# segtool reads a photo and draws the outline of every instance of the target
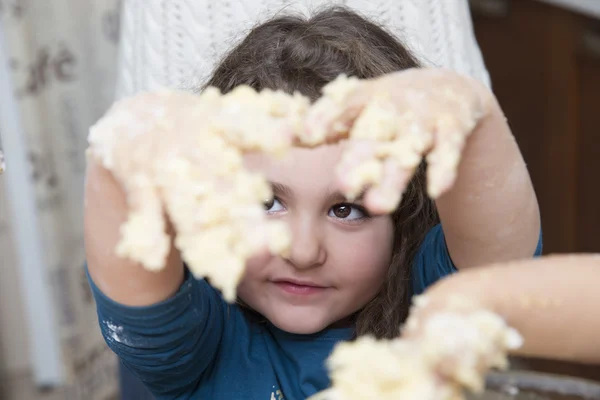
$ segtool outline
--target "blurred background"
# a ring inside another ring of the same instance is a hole
[[[87,129],[102,115],[115,98],[135,91],[146,77],[118,73],[132,63],[160,63],[161,82],[168,84],[176,81],[177,70],[169,71],[158,55],[165,53],[177,58],[190,49],[151,49],[138,53],[130,39],[141,22],[150,30],[157,21],[137,21],[124,2],[161,9],[167,0],[51,0],[0,0],[0,148],[5,151],[7,171],[0,178],[0,399],[119,399],[117,365],[98,332],[94,305],[85,280],[82,232],[82,195]],[[600,186],[596,175],[600,168],[600,0],[470,0],[474,32],[490,75],[492,87],[503,107],[529,167],[540,202],[546,254],[561,252],[600,252]]]

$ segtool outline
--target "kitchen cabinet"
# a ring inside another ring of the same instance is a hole
[[[600,20],[593,13],[588,15],[539,0],[471,0],[475,33],[489,71],[494,91],[503,108],[527,163],[539,199],[544,233],[544,253],[587,252],[600,252],[600,142]]]

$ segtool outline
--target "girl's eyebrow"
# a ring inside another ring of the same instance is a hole
[[[361,203],[363,200],[365,195],[368,188],[366,186],[359,194],[354,200],[349,200],[344,194],[339,191],[335,191],[329,194],[327,198],[328,202],[335,203]]]
[[[276,182],[269,182],[270,185],[272,189],[274,195],[281,195],[290,197],[293,195],[293,191],[290,187],[280,183]]]
[[[353,201],[350,201],[344,194],[337,190],[332,192],[328,194],[327,198],[327,202],[334,203],[358,203],[362,202],[368,188],[366,186]],[[270,181],[269,183],[272,189],[274,195],[293,197],[293,190],[288,186],[284,184],[277,182]]]

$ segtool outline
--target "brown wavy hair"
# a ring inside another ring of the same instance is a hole
[[[225,93],[242,84],[248,85],[258,90],[267,88],[282,90],[290,94],[297,91],[315,100],[320,96],[322,87],[343,73],[363,79],[372,78],[403,69],[419,67],[417,59],[396,39],[379,25],[344,7],[326,8],[309,18],[291,15],[276,17],[253,28],[246,37],[223,58],[204,87],[213,86]],[[370,334],[379,338],[391,338],[398,335],[400,327],[408,313],[411,290],[410,286],[412,265],[419,246],[426,234],[439,220],[434,204],[426,194],[423,164],[410,183],[397,210],[391,215],[394,225],[394,239],[393,254],[387,278],[376,296],[354,315],[356,335]]]

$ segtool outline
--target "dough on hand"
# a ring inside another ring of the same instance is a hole
[[[349,149],[344,153],[337,172],[346,194],[352,199],[367,187],[374,189],[378,211],[392,212],[401,200],[401,191],[424,159],[428,162],[427,175],[428,195],[433,198],[438,197],[453,185],[463,149],[467,139],[481,118],[487,113],[489,93],[483,92],[474,81],[450,71],[435,69],[416,68],[385,75],[370,81],[367,86],[364,81],[341,76],[324,88],[324,94],[308,112],[308,136],[301,139],[308,144],[325,140],[349,139]],[[384,165],[394,165],[395,172],[390,176],[384,172]],[[364,151],[365,146],[371,150],[368,154]],[[395,186],[392,191],[387,188],[391,186]]]
[[[242,157],[244,151],[259,151],[280,156],[290,148],[309,102],[301,96],[289,96],[279,92],[265,91],[259,93],[248,87],[240,87],[224,96],[215,88],[198,95],[168,90],[140,95],[120,101],[90,130],[88,155],[110,170],[125,189],[129,208],[128,219],[121,228],[121,239],[116,250],[119,256],[129,258],[152,270],[163,269],[170,247],[170,238],[166,231],[168,218],[175,228],[175,244],[192,273],[198,278],[205,277],[220,290],[227,301],[234,301],[236,289],[248,258],[266,248],[273,253],[283,253],[289,246],[290,234],[280,221],[267,221],[262,204],[273,195],[263,176],[244,170]]]
[[[490,311],[461,306],[469,301],[463,299],[459,305],[452,305],[421,322],[410,320],[410,324],[423,324],[419,329],[419,335],[408,339],[378,340],[368,336],[362,337],[353,342],[342,343],[337,346],[328,360],[332,384],[331,388],[314,396],[309,400],[359,400],[370,399],[393,400],[464,400],[464,388],[478,393],[484,389],[485,373],[492,368],[504,369],[508,366],[507,351],[522,346],[522,339],[516,331],[506,325],[502,318]],[[427,301],[424,296],[417,301]]]

